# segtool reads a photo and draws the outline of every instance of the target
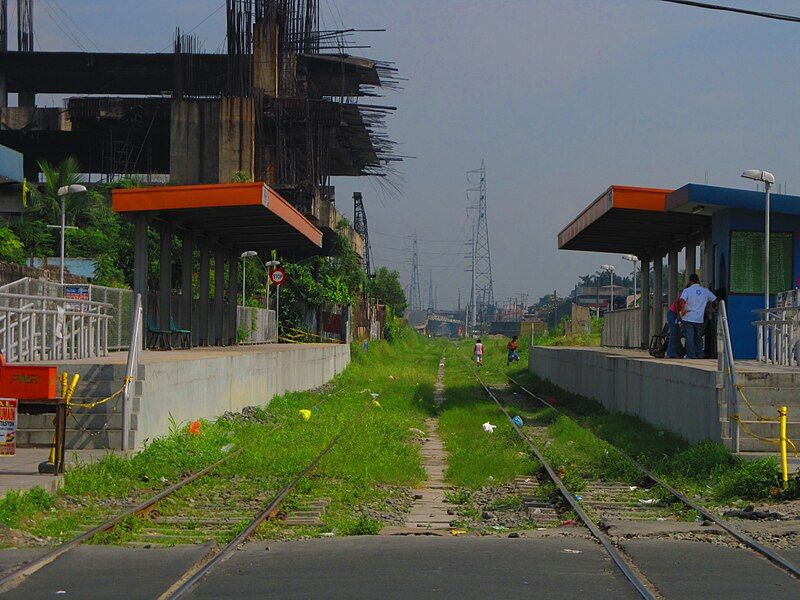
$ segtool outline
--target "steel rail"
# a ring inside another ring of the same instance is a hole
[[[499,407],[511,424],[520,438],[524,441],[544,467],[548,475],[557,487],[559,491],[591,533],[601,544],[619,569],[644,600],[655,600],[656,597],[640,578],[636,575],[610,539],[592,520],[584,511],[575,497],[571,494],[555,471],[534,443],[513,420],[510,414],[498,399],[473,370],[473,375],[485,391]]]
[[[694,501],[665,481],[658,477],[649,469],[632,457],[618,448],[614,447],[616,451],[629,460],[646,476],[654,483],[661,486],[668,491],[680,501],[713,522],[752,550],[760,554],[777,566],[785,570],[795,577],[800,579],[800,568],[770,548],[765,546],[736,528],[728,522],[712,513],[704,506]],[[563,412],[533,392],[529,390],[509,375],[504,373],[507,378],[519,388],[533,398],[562,415],[572,419]]]
[[[244,530],[217,552],[210,556],[208,560],[192,567],[158,598],[161,600],[172,600],[183,597],[188,593],[217,566],[231,556],[252,534],[262,523],[274,513],[283,501],[304,477],[314,470],[322,459],[331,452],[348,430],[358,421],[362,418],[371,407],[371,402],[356,417],[353,422],[343,428],[304,469],[297,473],[287,485],[283,487],[264,509],[260,511]]]
[[[112,528],[125,519],[133,515],[142,513],[162,499],[210,472],[228,460],[241,453],[242,449],[240,448],[197,472],[166,488],[157,494],[85,532],[64,543],[29,563],[0,577],[0,592],[5,592],[19,584],[22,579],[31,575],[51,563],[70,550],[93,538],[97,535]]]

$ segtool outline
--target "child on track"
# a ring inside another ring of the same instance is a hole
[[[513,336],[512,340],[508,342],[507,347],[508,352],[507,363],[507,367],[513,362],[517,362],[520,360],[519,356],[517,352],[518,346],[518,340],[517,336]]]
[[[483,345],[480,338],[478,338],[475,343],[474,348],[474,356],[476,363],[478,367],[482,366],[483,362]]]

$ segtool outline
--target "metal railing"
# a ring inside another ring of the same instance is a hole
[[[126,288],[114,288],[89,284],[60,283],[47,280],[26,277],[0,287],[0,292],[57,298],[65,298],[65,287],[87,286],[89,290],[89,301],[107,303],[114,307],[114,318],[108,323],[108,349],[112,351],[126,350],[131,336],[131,318],[133,307],[133,291]]]
[[[738,392],[734,359],[725,301],[720,300],[718,309],[719,315],[717,322],[717,350],[718,372],[722,378],[722,387],[725,396],[729,433],[731,440],[731,448],[734,453],[739,453]]]
[[[135,380],[138,375],[139,353],[142,346],[143,318],[142,300],[141,294],[136,293],[131,331],[126,368],[125,385],[122,398],[122,425],[121,450],[129,450],[130,421],[131,421],[132,388],[135,384]]]
[[[113,306],[107,303],[51,297],[40,295],[30,295],[0,292],[0,344],[8,362],[28,362],[84,358],[108,355],[108,327],[113,314]]]
[[[757,327],[757,357],[760,362],[784,366],[798,366],[798,345],[800,345],[800,307],[794,306],[784,306],[767,309],[757,309],[752,311],[760,318],[752,323]]]

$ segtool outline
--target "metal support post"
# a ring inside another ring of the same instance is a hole
[[[221,247],[217,246],[214,253],[215,265],[215,291],[213,320],[214,342],[215,345],[224,345],[225,341],[224,322],[225,321],[224,312],[225,274],[225,253]]]
[[[690,275],[696,273],[696,245],[693,240],[687,243],[685,250],[685,278],[684,285],[687,283]]]
[[[642,258],[641,263],[641,343],[644,348],[648,348],[650,339],[650,271],[650,260],[646,258]]]
[[[181,328],[188,330],[193,330],[192,323],[193,299],[192,281],[194,262],[194,241],[191,231],[184,231],[182,238],[181,282]]]
[[[142,323],[143,330],[139,340],[142,342],[142,347],[146,347],[146,336],[144,336],[148,311],[147,301],[148,299],[148,269],[149,265],[148,248],[148,218],[146,214],[138,214],[133,218],[135,219],[134,242],[134,278],[133,293],[141,296],[141,308],[143,316]]]
[[[172,283],[172,258],[171,254],[172,246],[172,230],[171,226],[163,223],[160,233],[159,274],[158,319],[159,329],[167,331],[170,329]]]
[[[237,310],[238,304],[237,300],[238,292],[238,269],[239,257],[237,253],[232,252],[229,256],[228,265],[228,320],[229,324],[228,331],[228,345],[236,345],[237,341],[237,331],[238,327],[237,318]]]
[[[654,258],[653,277],[653,315],[652,319],[653,323],[653,330],[655,335],[660,334],[663,328],[663,293],[662,289],[663,269],[663,256],[657,256]]]
[[[210,345],[209,330],[209,306],[210,252],[209,245],[205,241],[200,244],[200,263],[199,286],[199,299],[198,330],[199,328],[198,343],[202,346],[206,346]]]
[[[668,253],[668,285],[667,302],[671,303],[677,295],[678,287],[678,251],[674,249]]]

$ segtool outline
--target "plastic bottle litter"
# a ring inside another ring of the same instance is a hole
[[[518,427],[522,427],[523,425],[523,421],[521,417],[517,415],[512,418],[512,422],[518,426]]]
[[[230,452],[234,447],[234,444],[230,443],[228,444],[227,444],[221,448],[221,452],[226,454]]]
[[[494,430],[497,426],[490,423],[491,422],[487,422],[482,425],[484,431],[488,432],[489,433],[493,433]]]
[[[310,419],[311,415],[311,411],[307,409],[299,409],[299,414],[302,419],[302,420],[307,421]]]

